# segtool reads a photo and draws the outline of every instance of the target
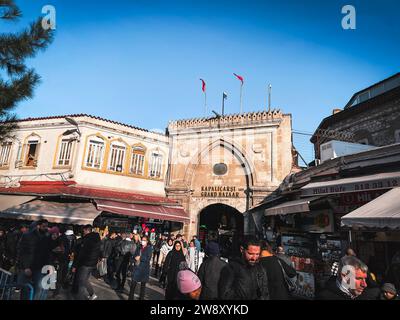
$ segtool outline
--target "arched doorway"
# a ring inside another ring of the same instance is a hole
[[[223,257],[230,258],[239,254],[239,245],[244,233],[244,217],[238,210],[230,206],[220,203],[216,204],[213,204],[206,207],[200,212],[199,235],[203,243],[211,237],[215,237],[219,243],[221,248],[221,254]]]

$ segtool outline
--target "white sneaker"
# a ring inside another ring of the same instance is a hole
[[[95,300],[99,297],[95,294],[94,293],[91,297],[89,294],[88,299],[89,300]]]

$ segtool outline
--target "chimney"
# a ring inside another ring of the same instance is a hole
[[[334,115],[342,111],[342,109],[336,108],[334,108],[332,114],[333,115]]]

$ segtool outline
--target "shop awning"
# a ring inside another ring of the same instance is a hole
[[[302,187],[302,196],[310,196],[342,193],[366,191],[371,190],[390,189],[397,186],[400,186],[400,171],[392,172],[368,175],[357,177],[346,178],[328,181],[310,183]]]
[[[10,195],[0,195],[0,212],[14,206],[22,204],[30,201],[36,198],[35,196],[28,196]]]
[[[265,210],[265,216],[284,215],[296,213],[309,212],[310,210],[309,204],[314,201],[321,198],[320,196],[316,197],[313,197],[307,198],[291,201],[289,201]]]
[[[0,213],[0,217],[25,220],[30,220],[37,221],[35,220],[45,219],[52,223],[57,223],[81,225],[92,224],[95,218],[100,214],[92,203],[86,202],[63,202],[49,201],[35,200],[30,202],[10,207]]]
[[[383,228],[396,229],[400,229],[400,186],[387,192],[359,208],[344,216],[341,218],[342,225],[353,227]]]
[[[188,223],[190,219],[187,214],[182,207],[178,206],[147,205],[145,204],[137,204],[121,202],[105,200],[95,200],[97,205],[97,209],[101,211],[105,211],[117,214],[155,219],[171,221],[175,221],[184,223]]]

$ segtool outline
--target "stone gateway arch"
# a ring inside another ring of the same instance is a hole
[[[190,216],[190,223],[184,225],[183,233],[189,237],[205,230],[233,236],[252,233],[251,219],[245,214],[247,210],[260,202],[278,187],[281,182],[291,171],[293,164],[291,126],[291,114],[282,114],[278,109],[271,112],[246,113],[215,118],[205,118],[174,121],[169,123],[168,134],[170,147],[169,164],[169,170],[167,175],[166,192],[167,196],[179,200]]]

